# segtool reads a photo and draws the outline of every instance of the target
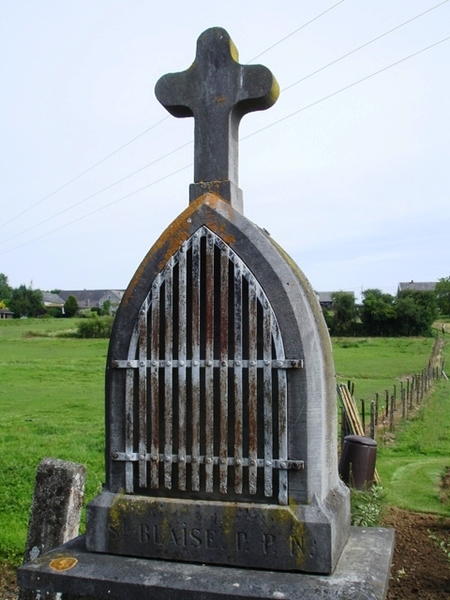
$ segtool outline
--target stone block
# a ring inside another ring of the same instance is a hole
[[[71,600],[122,600],[127,597],[136,600],[231,600],[272,600],[276,599],[307,600],[384,600],[387,593],[394,542],[394,530],[381,528],[361,528],[351,527],[349,538],[333,575],[319,575],[217,566],[173,561],[142,559],[87,552],[83,538],[78,538],[18,569],[18,583],[23,588],[38,588],[43,592],[60,592]]]

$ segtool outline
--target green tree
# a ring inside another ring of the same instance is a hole
[[[31,285],[28,287],[22,285],[12,290],[11,298],[9,302],[9,309],[14,312],[14,317],[18,318],[22,316],[36,317],[45,313],[46,311],[42,301],[42,291],[33,289]]]
[[[334,312],[332,331],[332,335],[348,335],[350,334],[357,315],[357,308],[356,310],[354,295],[347,292],[340,291],[332,294],[333,306],[333,314]]]
[[[5,274],[1,273],[0,274],[0,300],[7,300],[11,298],[12,290],[12,289],[8,282],[8,278]]]
[[[102,309],[102,314],[105,316],[110,316],[111,312],[111,302],[110,300],[106,300],[103,304]]]
[[[429,291],[405,290],[398,294],[396,301],[397,321],[397,335],[404,336],[430,336],[432,332],[431,327],[437,316],[437,310],[436,295]]]
[[[69,296],[64,304],[64,312],[65,316],[69,317],[73,317],[76,313],[78,310],[78,304],[76,299],[74,295],[69,295]]]
[[[444,315],[450,316],[450,276],[448,277],[440,278],[437,283],[435,289],[435,293],[436,297],[437,305],[441,314]]]
[[[396,335],[396,319],[397,315],[395,303],[395,299],[392,295],[382,292],[378,289],[367,289],[363,294],[363,305],[361,311],[361,318],[364,334],[371,336],[391,336]]]

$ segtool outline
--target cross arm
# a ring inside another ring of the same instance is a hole
[[[276,80],[269,69],[261,65],[239,65],[237,50],[227,32],[223,29],[215,27],[206,31],[198,38],[195,62],[186,71],[164,75],[156,84],[155,93],[162,105],[175,117],[194,117],[195,122],[194,179],[190,192],[191,202],[206,191],[213,191],[222,196],[238,209],[242,209],[241,191],[238,187],[238,129],[241,118],[249,112],[266,109],[272,106],[278,98],[279,88]]]

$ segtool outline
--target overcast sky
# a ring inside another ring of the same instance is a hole
[[[432,281],[450,275],[449,208],[450,152],[449,109],[450,39],[450,18],[450,3],[433,0],[257,0],[155,2],[150,0],[0,0],[1,155],[0,160],[0,268],[12,285],[29,284],[41,289],[125,288],[142,259],[164,229],[188,205],[188,186],[193,180],[193,119],[175,119],[154,98],[154,84],[164,73],[185,70],[194,60],[197,38],[207,27],[224,26],[237,46],[241,63],[261,63],[270,68],[281,86],[281,97],[272,109],[246,115],[241,123],[239,183],[244,193],[244,215],[267,230],[291,254],[317,291],[350,290],[359,295],[362,289],[377,287],[394,294],[399,281]]]

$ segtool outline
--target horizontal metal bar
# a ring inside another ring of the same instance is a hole
[[[212,464],[216,465],[223,464],[226,459],[228,466],[241,466],[246,467],[250,466],[263,467],[271,467],[275,469],[288,470],[300,470],[304,469],[304,461],[300,460],[292,460],[274,459],[266,461],[263,459],[251,459],[245,458],[235,459],[234,457],[222,458],[215,456],[198,456],[193,459],[191,455],[178,455],[174,454],[170,455],[159,454],[159,455],[149,453],[142,457],[139,453],[112,452],[111,457],[114,461],[131,462],[136,462],[142,460],[165,463],[185,463]]]
[[[193,366],[203,368],[208,367],[217,368],[221,367],[230,368],[239,367],[246,368],[253,367],[262,368],[270,366],[274,369],[302,369],[304,365],[303,359],[290,359],[258,360],[253,361],[245,360],[178,360],[153,360],[141,361],[137,360],[113,360],[112,363],[113,368],[122,369],[137,369],[144,366],[148,368],[177,368],[181,367],[192,368]]]

